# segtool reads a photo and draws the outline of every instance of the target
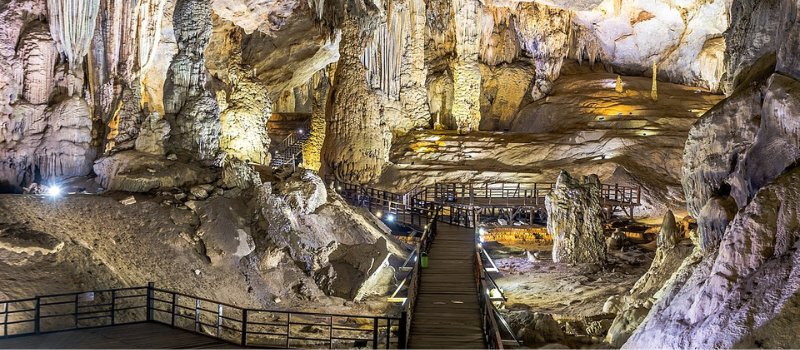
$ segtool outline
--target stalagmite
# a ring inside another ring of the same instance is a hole
[[[268,149],[270,141],[267,132],[267,122],[272,111],[273,105],[267,94],[266,88],[255,78],[252,70],[243,68],[240,48],[244,35],[243,30],[237,28],[228,36],[231,41],[231,46],[235,48],[230,54],[227,73],[222,79],[228,84],[227,98],[218,95],[220,100],[226,100],[226,108],[220,113],[220,148],[230,157],[244,161],[259,164],[268,164],[270,160]],[[219,91],[218,94],[225,94],[225,91]]]
[[[654,62],[652,68],[652,81],[651,98],[654,102],[658,100],[657,87],[657,63]]]
[[[97,15],[99,10],[99,0],[47,0],[50,27],[50,31],[60,52],[64,54],[71,69],[75,70],[80,68],[89,49],[95,27]]]
[[[481,3],[477,0],[453,0],[451,7],[455,25],[456,47],[456,52],[451,64],[451,70],[453,74],[454,90],[454,97],[452,109],[452,115],[459,132],[463,133],[477,130],[480,122],[480,95],[481,77],[478,59],[480,48],[480,35]]]
[[[303,146],[303,164],[305,168],[317,171],[321,170],[321,154],[326,132],[326,121],[325,116],[329,106],[331,86],[329,69],[325,69],[320,71],[312,77],[312,84],[313,89],[312,104],[311,129],[309,131],[309,138]]]
[[[364,36],[367,25],[351,15],[342,24],[342,39],[340,49],[340,57],[334,78],[335,87],[331,97],[331,108],[326,111],[327,129],[323,147],[323,171],[328,170],[340,178],[350,181],[363,183],[377,179],[388,159],[392,136],[384,118],[384,103],[385,95],[379,90],[375,91],[365,79],[369,71],[362,60],[364,56]],[[381,27],[374,35],[380,35]]]
[[[624,91],[624,89],[621,77],[618,74],[616,81],[615,91],[619,93],[625,92]]]
[[[582,181],[572,178],[567,172],[562,171],[557,180],[552,192],[545,197],[545,206],[548,214],[547,231],[553,238],[553,261],[557,263],[600,263],[605,262],[606,246],[603,234],[600,199],[600,182],[596,175],[584,177]]]

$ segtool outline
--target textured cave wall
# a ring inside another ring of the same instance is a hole
[[[208,0],[178,0],[173,15],[174,29],[178,45],[178,51],[171,62],[164,90],[165,113],[172,127],[169,143],[170,150],[185,156],[202,161],[213,161],[218,154],[220,133],[219,108],[214,97],[206,87],[207,79],[204,52],[211,36],[211,8]]]
[[[793,51],[800,43],[797,0],[756,1],[736,0],[733,9],[753,9],[749,11],[732,10],[731,31],[727,34],[730,74],[732,93],[696,123],[686,144],[684,156],[684,187],[690,214],[697,215],[699,246],[658,293],[658,300],[624,347],[632,348],[657,346],[667,348],[796,347],[800,339],[788,322],[800,313],[796,296],[800,290],[798,243],[798,195],[797,191],[800,130],[800,75],[793,71],[795,56],[779,54]],[[769,18],[792,18],[776,23]]]
[[[91,108],[84,98],[82,60],[78,55],[88,49],[87,38],[91,38],[96,3],[53,2],[48,23],[44,21],[46,11],[44,1],[9,1],[0,10],[0,21],[4,30],[0,38],[0,92],[0,159],[0,191],[17,191],[33,182],[50,182],[69,177],[89,174],[97,145],[93,142]],[[70,47],[71,53],[60,52],[66,47]],[[87,10],[84,14],[77,13],[78,9]]]

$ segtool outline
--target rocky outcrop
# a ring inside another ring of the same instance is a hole
[[[545,206],[548,214],[547,231],[553,238],[553,261],[557,263],[575,264],[580,263],[603,263],[606,258],[606,248],[602,224],[600,198],[600,182],[596,175],[585,177],[581,180],[574,179],[567,173],[562,171],[557,180],[553,190],[545,197]]]
[[[703,256],[692,256],[665,285],[659,293],[661,297],[625,346],[635,348],[655,344],[670,348],[701,347],[790,347],[799,342],[797,333],[781,325],[782,321],[797,314],[796,294],[800,291],[800,277],[797,273],[798,256],[794,244],[799,227],[797,221],[800,198],[796,185],[800,178],[800,171],[795,169],[760,190],[750,204],[738,213],[735,219],[727,228],[717,249]]]
[[[675,218],[670,210],[664,217],[657,241],[656,255],[648,271],[640,278],[629,292],[623,296],[615,311],[609,310],[617,314],[605,338],[606,342],[614,347],[621,347],[646,317],[651,307],[659,296],[658,292],[661,288],[681,266],[682,262],[691,254],[693,247],[687,242],[681,242],[684,238],[676,223]]]
[[[306,170],[298,172],[279,186],[273,188],[268,184],[259,187],[257,200],[267,227],[266,237],[272,246],[283,251],[307,273],[313,275],[317,285],[325,294],[339,297],[360,299],[368,295],[385,292],[388,275],[393,275],[393,269],[388,262],[392,255],[405,255],[394,243],[388,242],[367,218],[355,212],[336,195],[329,195],[322,180],[313,171]]]
[[[209,183],[214,181],[216,177],[213,171],[197,165],[183,163],[166,159],[162,157],[135,151],[125,151],[97,160],[94,165],[94,171],[100,184],[108,190],[131,192],[147,192],[162,189],[187,188],[192,185]]]
[[[798,44],[797,22],[776,20],[798,16],[796,0],[757,1],[741,0],[732,4],[732,27],[727,38],[729,45],[729,84],[735,91],[697,123],[687,144],[685,155],[684,182],[690,212],[698,212],[698,241],[702,248],[689,257],[658,293],[660,297],[624,347],[637,348],[654,344],[667,348],[793,347],[800,342],[796,331],[787,331],[786,321],[799,313],[796,297],[800,288],[796,242],[799,195],[797,188],[800,172],[797,167],[797,95],[797,79],[791,69],[779,70],[794,60],[779,53],[794,50]]]

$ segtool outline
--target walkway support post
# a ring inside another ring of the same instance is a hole
[[[407,335],[408,315],[408,311],[403,311],[400,316],[398,334],[398,344],[397,349],[407,349],[407,341],[408,333]]]
[[[146,317],[147,321],[152,321],[154,317],[154,282],[148,282],[147,287],[147,292]]]
[[[248,309],[243,309],[242,314],[241,338],[241,345],[246,347],[247,345],[247,336],[248,314]]]
[[[36,334],[40,334],[40,327],[41,305],[41,299],[38,295],[35,299],[35,303],[34,328],[34,333]],[[3,335],[7,336],[7,333]]]

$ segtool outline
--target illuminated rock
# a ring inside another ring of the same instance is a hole
[[[553,238],[553,261],[557,263],[573,264],[582,263],[603,263],[606,258],[606,248],[602,224],[600,198],[600,182],[596,175],[584,177],[582,181],[573,178],[567,173],[562,171],[557,180],[554,189],[545,197],[545,206],[548,214],[547,225],[548,232]]]

